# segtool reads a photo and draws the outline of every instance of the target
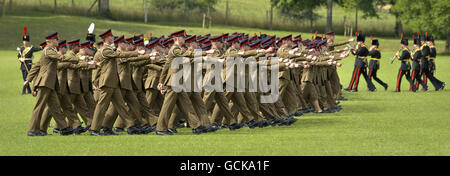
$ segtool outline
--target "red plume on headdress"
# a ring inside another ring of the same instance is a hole
[[[147,40],[149,37],[149,35],[147,33],[146,36]]]
[[[322,38],[323,40],[324,36],[322,33]]]
[[[402,40],[404,35],[404,34],[402,32],[401,37]]]
[[[355,36],[358,36],[358,32],[357,33],[356,31]]]
[[[24,27],[23,31],[24,29],[23,36],[27,35],[27,26],[24,26]]]
[[[359,28],[358,33],[361,33],[361,29],[360,30]]]
[[[150,32],[150,37],[152,37],[152,32]]]
[[[420,32],[417,32],[417,36],[419,37],[420,36]]]
[[[133,36],[136,36],[136,32],[135,33],[134,31]]]
[[[254,35],[255,36],[257,36],[255,32]]]
[[[259,35],[261,36],[261,31],[259,31]]]
[[[427,33],[426,31],[425,36],[428,37],[428,32]]]
[[[415,39],[415,35],[413,33],[413,38],[412,36],[413,40]]]
[[[370,39],[371,37],[371,40],[373,40],[373,36],[371,35]]]

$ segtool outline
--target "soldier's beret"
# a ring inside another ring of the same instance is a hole
[[[200,48],[203,50],[210,50],[212,45],[210,44],[206,45],[205,45]]]
[[[291,34],[282,38],[281,37],[281,41],[290,40],[292,40],[292,35]]]
[[[189,43],[196,42],[196,35],[194,35],[189,37],[188,36],[185,40],[185,43]]]
[[[159,40],[160,41],[159,39],[155,39],[151,41],[150,41],[147,46],[147,48],[151,49],[152,48],[158,45],[159,44],[160,44]]]
[[[118,37],[114,40],[115,45],[116,44],[118,44],[122,42],[126,42],[125,41],[124,35],[122,35]]]
[[[80,39],[74,39],[76,40],[72,40],[66,43],[70,46],[78,46],[80,42]]]
[[[215,36],[210,38],[210,41],[213,42],[221,42],[222,41],[222,37],[220,34],[219,36]]]
[[[239,35],[234,35],[232,36],[227,38],[226,41],[228,43],[233,43],[238,41],[239,37]]]
[[[98,42],[97,45],[98,46],[102,47],[101,46],[105,43],[102,41],[100,42]]]
[[[45,48],[45,47],[47,44],[47,42],[43,41],[45,42],[40,43],[41,48]]]
[[[58,42],[58,48],[66,47],[66,40],[62,40]]]
[[[173,33],[169,35],[169,37],[174,38],[174,37],[183,36],[185,35],[185,30],[182,30],[174,32]]]
[[[85,41],[81,43],[80,44],[80,48],[89,48],[90,46],[90,41]]]
[[[274,42],[275,41],[270,41],[266,43],[265,43],[260,47],[263,49],[267,49],[272,46],[273,46]]]
[[[144,46],[144,40],[142,39],[141,39],[134,41],[134,44],[132,45],[137,46]]]
[[[104,39],[109,36],[113,36],[112,33],[111,29],[109,29],[99,35],[102,39]]]
[[[252,49],[256,48],[260,46],[260,41],[256,41],[249,44],[250,49]]]
[[[54,39],[58,40],[58,34],[59,33],[56,32],[48,34],[45,38],[47,40]]]
[[[246,38],[239,40],[239,43],[241,47],[247,45],[248,43],[248,39]]]

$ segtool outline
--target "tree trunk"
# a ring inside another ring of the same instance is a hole
[[[72,0],[72,7],[73,9],[75,5],[74,0]]]
[[[2,13],[2,17],[6,15],[6,7],[8,0],[3,0]]]
[[[53,13],[56,14],[57,4],[57,0],[54,0],[54,8]]]
[[[309,12],[310,20],[310,31],[312,34],[313,30],[313,20],[314,22],[313,16],[313,12],[311,8]]]
[[[327,31],[330,32],[333,30],[332,27],[332,12],[333,4],[333,0],[328,0],[327,3],[328,8],[327,13]]]
[[[355,20],[355,31],[358,31],[358,7],[356,7],[356,11]]]
[[[226,5],[225,20],[225,25],[228,25],[228,21],[229,11],[229,2],[230,1],[226,0]]]
[[[149,0],[144,0],[144,16],[145,14],[144,19],[144,23],[147,24],[148,20],[148,7],[147,6],[148,2],[147,1]]]
[[[100,0],[98,1],[99,15],[105,17],[110,18],[110,13],[109,4],[109,0]]]
[[[273,4],[271,4],[270,11],[270,30],[274,29],[273,28]]]
[[[185,24],[187,20],[187,14],[188,6],[187,8],[188,4],[188,0],[184,0],[184,12],[183,10],[184,16],[184,20]]]
[[[7,5],[9,5],[9,9],[12,9],[13,1],[14,0],[9,0],[9,4]]]
[[[446,45],[445,49],[445,53],[449,54],[450,52],[450,35],[447,35]]]

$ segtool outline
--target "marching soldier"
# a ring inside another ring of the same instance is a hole
[[[364,42],[365,42],[365,35],[359,32],[357,34],[357,42],[358,42],[357,46],[354,51],[352,49],[352,54],[356,56],[355,61],[355,67],[353,72],[351,81],[348,88],[344,90],[349,91],[357,92],[358,90],[359,79],[361,74],[362,74],[367,83],[367,84],[369,91],[375,91],[376,89],[372,82],[369,78],[367,74],[367,57],[369,53],[369,52]]]
[[[206,129],[207,128],[201,125],[190,100],[186,92],[181,91],[182,87],[173,87],[176,80],[174,74],[180,69],[173,69],[172,64],[175,58],[180,59],[180,57],[193,57],[194,52],[189,52],[182,48],[184,44],[184,35],[185,31],[181,30],[170,35],[175,38],[174,45],[169,49],[168,59],[164,65],[159,82],[158,88],[165,96],[164,102],[160,112],[157,124],[156,133],[158,135],[172,135],[174,134],[168,131],[168,123],[173,110],[176,105],[182,113],[187,115],[188,122],[191,127],[194,134],[200,134],[205,132]],[[180,92],[173,91],[173,88],[177,88]]]
[[[21,64],[20,68],[22,72],[22,76],[24,81],[26,81],[27,76],[32,66],[32,62],[33,58],[34,58],[33,53],[41,50],[41,48],[30,45],[30,37],[27,33],[27,26],[24,26],[23,42],[23,46],[19,47],[18,50],[19,52],[17,57]],[[24,84],[22,91],[22,95],[27,94],[31,94],[31,89],[29,85],[25,86]]]
[[[420,48],[421,44],[420,41],[420,37],[414,38],[414,36],[413,35],[414,45],[414,49],[411,54],[412,56],[412,82],[415,83],[415,84],[410,87],[410,91],[412,91],[414,86],[417,91],[419,88],[419,84],[422,85],[423,89],[421,90],[426,91],[427,91],[428,87],[421,78],[421,73],[420,75],[421,68],[420,63],[423,56]]]
[[[130,123],[131,127],[130,128],[135,131],[139,130],[136,126],[138,125],[133,118],[127,112],[127,107],[125,104],[119,85],[119,77],[117,69],[117,58],[135,57],[140,54],[144,54],[145,51],[134,52],[118,51],[114,51],[113,45],[114,43],[114,37],[110,29],[99,35],[104,40],[104,46],[97,51],[94,57],[94,61],[98,63],[99,67],[97,70],[98,78],[98,99],[97,104],[94,111],[93,119],[90,130],[90,134],[94,136],[101,136],[104,134],[100,132],[106,112],[111,102],[119,115]],[[97,75],[93,74],[93,77],[97,77]]]
[[[339,100],[347,100],[346,98],[342,96],[341,88],[342,86],[340,82],[339,76],[336,68],[334,67],[330,67],[330,79],[332,86],[334,97],[336,97],[338,101]],[[330,52],[335,50],[335,47],[340,46],[347,44],[351,43],[349,42],[354,42],[355,40],[356,39],[352,38],[347,41],[337,42],[334,41],[335,37],[335,33],[333,32],[329,32],[325,34],[325,35],[327,39],[328,47],[327,51]]]
[[[54,118],[58,127],[60,127],[61,135],[67,135],[72,133],[67,124],[65,120],[65,116],[63,112],[57,95],[55,90],[57,89],[57,65],[58,61],[67,61],[77,63],[79,59],[69,58],[59,54],[56,49],[58,45],[58,36],[57,32],[47,35],[46,38],[47,45],[44,49],[40,59],[40,67],[39,72],[35,80],[36,81],[37,93],[36,97],[37,101],[32,114],[30,122],[30,126],[27,135],[30,136],[40,136],[45,135],[40,132],[40,126],[41,118],[45,108],[48,107],[50,112]],[[28,85],[27,81],[24,85]]]
[[[379,42],[377,39],[373,39],[375,40],[372,40],[372,45],[369,51],[369,54],[367,55],[371,56],[371,59],[369,63],[369,79],[373,79],[385,88],[386,91],[388,87],[388,84],[385,83],[377,77],[377,71],[379,70],[380,66],[381,53],[379,50]]]
[[[426,79],[429,79],[435,88],[436,91],[443,90],[445,86],[445,82],[443,82],[439,80],[433,75],[431,71],[433,68],[432,69],[432,64],[430,60],[432,51],[429,46],[428,44],[431,40],[432,38],[427,35],[427,32],[426,35],[421,35],[421,41],[422,45],[421,48],[422,56],[423,54],[421,65],[422,63],[422,75],[426,76],[424,77],[425,85],[426,83]]]
[[[401,65],[397,79],[397,85],[396,90],[392,91],[395,92],[400,92],[401,86],[401,81],[403,76],[405,75],[412,89],[411,91],[415,92],[416,90],[416,88],[413,83],[411,79],[410,72],[411,67],[410,63],[411,55],[408,48],[408,39],[402,37],[401,43],[402,49],[401,55],[399,54],[396,55],[396,58],[401,61]]]

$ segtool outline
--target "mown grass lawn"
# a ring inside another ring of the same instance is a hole
[[[388,58],[392,57],[399,46],[399,41],[395,39],[381,39],[382,64],[378,76],[390,85],[389,91],[384,91],[381,86],[375,85],[380,89],[376,92],[367,92],[365,81],[361,79],[359,93],[343,93],[350,100],[341,102],[343,111],[333,114],[309,114],[299,117],[299,121],[292,126],[259,128],[251,130],[247,128],[235,131],[223,130],[211,134],[193,135],[189,129],[180,129],[181,134],[173,136],[156,136],[155,134],[130,136],[125,134],[105,137],[92,137],[87,134],[76,136],[67,136],[51,135],[44,137],[27,137],[26,134],[31,113],[35,103],[34,97],[21,95],[22,80],[15,49],[20,44],[21,26],[27,23],[30,27],[32,40],[36,44],[43,40],[44,35],[57,30],[65,40],[85,37],[88,24],[93,21],[97,24],[96,30],[97,34],[108,28],[112,28],[115,34],[125,34],[130,35],[134,32],[151,32],[155,35],[165,35],[185,27],[173,25],[144,25],[136,23],[115,22],[100,20],[91,20],[83,17],[56,16],[52,17],[16,17],[0,18],[1,38],[7,38],[0,46],[0,59],[2,63],[0,67],[0,155],[450,155],[450,129],[449,106],[450,98],[448,90],[437,92],[433,91],[412,93],[406,91],[409,87],[404,79],[401,93],[392,93],[400,63],[389,64]],[[229,28],[218,26],[209,30],[193,27],[186,28],[189,34],[219,33],[236,31],[250,33],[258,32],[260,29],[242,28]],[[436,76],[443,81],[450,81],[450,75],[446,72],[450,67],[450,57],[438,55]],[[344,65],[339,71],[343,86],[347,86],[353,69],[354,58],[350,57],[343,61]],[[291,33],[287,31],[262,31],[281,36]],[[438,50],[443,51],[443,41],[438,41]],[[53,24],[49,25],[47,20],[53,20]],[[338,41],[343,38],[338,35]],[[35,58],[40,58],[38,53]]]

